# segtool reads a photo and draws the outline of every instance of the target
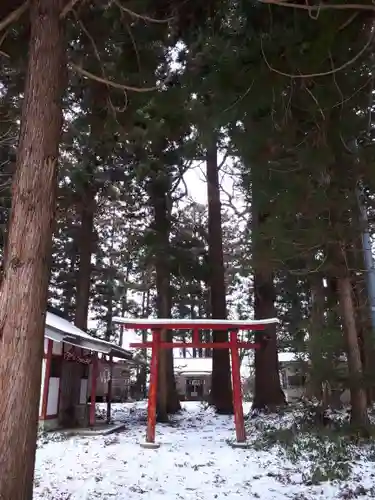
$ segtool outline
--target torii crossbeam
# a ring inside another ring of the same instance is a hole
[[[218,320],[196,319],[192,320],[186,319],[181,320],[169,319],[135,319],[116,317],[111,321],[120,324],[123,328],[137,330],[152,330],[152,341],[131,343],[130,347],[152,349],[150,372],[150,381],[148,397],[148,413],[146,439],[145,447],[156,448],[160,445],[155,443],[155,437],[158,373],[159,349],[190,348],[230,349],[231,355],[231,364],[234,417],[236,433],[236,446],[242,446],[246,444],[246,435],[244,423],[240,374],[240,366],[239,349],[256,349],[260,347],[259,343],[243,342],[238,339],[238,331],[246,331],[263,330],[272,324],[278,323],[278,319],[274,318],[259,320]],[[172,331],[177,330],[189,330],[193,333],[191,342],[170,342],[162,341],[160,334],[162,330]],[[199,330],[226,331],[231,334],[228,342],[201,342]]]

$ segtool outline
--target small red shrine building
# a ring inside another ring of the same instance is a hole
[[[125,360],[131,363],[133,358],[132,353],[116,345],[94,337],[81,330],[65,319],[48,311],[46,317],[40,400],[39,411],[39,421],[41,427],[50,430],[64,427],[64,413],[68,412],[70,408],[64,408],[64,380],[73,370],[79,373],[79,385],[77,389],[75,411],[77,418],[75,425],[81,427],[93,426],[95,422],[95,405],[98,380],[105,376],[106,380],[101,382],[109,383],[112,370],[108,369],[116,358],[120,360]]]

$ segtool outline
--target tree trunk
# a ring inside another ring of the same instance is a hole
[[[76,307],[75,316],[75,325],[84,331],[87,331],[87,324],[89,304],[91,271],[91,263],[95,199],[92,191],[89,186],[81,202],[81,225],[79,235],[78,247],[79,251],[79,267],[77,283]],[[80,383],[83,372],[83,366],[79,363],[63,360],[60,387],[59,423],[64,427],[69,428],[77,427],[79,424],[76,414],[76,408],[79,403],[80,393]],[[75,351],[78,349],[72,346],[71,350]]]
[[[76,291],[75,325],[83,331],[87,331],[87,326],[90,297],[91,274],[92,272],[91,259],[93,251],[94,229],[94,218],[96,210],[96,203],[95,168],[98,162],[97,157],[102,152],[100,148],[103,125],[106,115],[106,88],[94,81],[89,89],[91,102],[90,140],[94,153],[89,164],[86,168],[84,180],[79,187],[80,197],[78,204],[78,210],[81,222],[77,240],[79,263]],[[78,363],[70,362],[64,362],[62,368],[60,391],[59,421],[65,427],[76,427],[79,423],[76,417],[76,408],[79,403],[80,393],[80,384],[84,367]],[[71,351],[76,351],[77,347],[73,347]]]
[[[223,254],[220,190],[218,169],[216,137],[214,133],[213,141],[207,150],[206,156],[207,176],[208,204],[208,235],[209,257],[209,280],[211,315],[213,319],[226,319],[226,297],[225,274]],[[210,399],[219,414],[229,414],[233,413],[233,408],[229,350],[219,349],[213,349],[212,357],[213,363],[211,393]],[[228,333],[224,331],[215,331],[213,334],[213,342],[224,342],[228,341]]]
[[[69,273],[66,282],[63,300],[63,304],[62,308],[64,315],[68,318],[70,318],[72,310],[74,306],[73,302],[75,289],[74,283],[71,278],[75,276],[76,262],[76,253],[74,248],[74,252],[72,252],[71,258],[69,266]]]
[[[308,347],[311,363],[306,391],[306,395],[311,398],[315,397],[318,401],[322,401],[323,397],[323,385],[324,380],[321,375],[320,364],[322,350],[321,345],[322,336],[324,327],[325,296],[322,276],[318,273],[310,274],[311,296],[311,309]]]
[[[272,409],[285,405],[286,402],[284,393],[281,388],[279,372],[276,327],[272,325],[264,331],[257,333],[256,338],[261,345],[259,349],[255,350],[255,386],[253,404],[253,409],[262,410],[267,408]],[[254,276],[254,311],[256,320],[270,318],[276,316],[275,303],[275,292],[272,272],[268,270],[256,270]]]
[[[79,234],[79,269],[77,283],[76,310],[75,317],[75,325],[85,331],[87,330],[87,326],[90,292],[90,284],[92,268],[91,264],[91,260],[93,248],[94,223],[95,205],[95,192],[89,184],[83,194],[81,202],[81,224]]]
[[[353,286],[353,293],[355,300],[356,322],[360,348],[364,379],[366,387],[367,401],[369,407],[374,399],[375,389],[375,380],[373,370],[375,357],[374,352],[373,337],[373,330],[371,320],[369,313],[368,297],[363,275],[354,272],[352,276]]]
[[[56,192],[56,182],[58,150],[62,121],[61,102],[64,77],[64,35],[60,18],[61,0],[32,0],[30,8],[31,32],[29,48],[29,59],[15,177],[13,183],[12,207],[8,241],[8,257],[0,293],[0,391],[2,403],[0,407],[0,498],[4,500],[32,500],[32,495],[35,458],[45,319]]]
[[[363,385],[363,374],[361,357],[355,320],[355,313],[353,304],[351,280],[349,276],[342,276],[337,278],[338,290],[341,311],[347,349],[349,377],[351,396],[351,422],[354,426],[367,431],[369,424],[367,409],[367,401],[366,392]]]
[[[256,179],[253,179],[252,190],[252,234],[254,269],[254,312],[256,320],[271,318],[276,316],[275,301],[276,300],[272,264],[268,255],[268,247],[271,243],[262,239],[262,226],[266,221],[269,215],[261,205]],[[276,325],[272,325],[264,331],[256,333],[256,339],[262,346],[255,351],[255,384],[253,404],[253,409],[261,410],[267,408],[273,409],[286,404],[285,396],[282,390],[280,381],[278,357]]]
[[[76,326],[84,330],[87,330],[87,323],[89,306],[91,273],[92,273],[91,259],[93,251],[94,239],[94,219],[96,211],[96,200],[97,186],[95,182],[96,169],[101,163],[100,158],[106,157],[107,151],[103,147],[103,129],[105,121],[107,117],[107,90],[105,86],[97,82],[90,82],[89,95],[91,112],[90,123],[90,139],[92,154],[89,165],[86,166],[85,176],[82,184],[80,187],[81,197],[79,205],[81,221],[80,231],[78,237],[79,261],[79,269],[77,286],[76,309],[75,322]]]
[[[122,316],[126,316],[125,315],[128,311],[128,284],[130,271],[131,261],[129,258],[128,261],[126,268],[125,275],[125,286],[121,302],[121,308]],[[119,340],[119,346],[122,347],[123,345],[123,329],[124,328],[120,327]],[[142,305],[142,311],[144,310]],[[143,317],[145,317],[143,313]],[[145,358],[146,360],[146,355]]]
[[[109,260],[109,271],[107,281],[108,285],[107,290],[107,302],[106,325],[106,329],[105,340],[109,342],[113,333],[113,324],[112,320],[113,316],[114,289],[114,283],[116,276],[116,272],[114,269],[114,248],[116,232],[116,217],[115,210],[113,210],[112,218],[111,223],[110,246],[109,253],[110,251]]]
[[[375,380],[373,372],[373,368],[375,359],[374,342],[374,331],[371,318],[372,308],[370,297],[370,290],[367,273],[359,270],[365,269],[364,246],[361,235],[354,239],[353,250],[349,267],[357,271],[351,273],[356,324],[359,341],[363,370],[364,380],[366,386],[367,402],[369,407],[374,399],[375,391]],[[360,217],[360,223],[364,221]]]
[[[159,318],[170,318],[171,312],[171,300],[170,279],[169,256],[170,218],[170,210],[169,189],[170,181],[167,175],[161,173],[156,171],[150,185],[150,195],[152,204],[154,208],[154,229],[156,233],[156,253],[155,257],[156,277],[157,299],[157,309]],[[176,387],[174,374],[173,355],[172,349],[160,349],[159,368],[158,398],[157,407],[157,417],[159,421],[168,421],[168,413],[176,413],[181,408]],[[172,341],[172,337],[171,333],[164,330],[161,333],[161,339],[165,341]]]

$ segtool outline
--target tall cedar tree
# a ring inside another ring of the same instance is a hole
[[[223,241],[221,215],[221,207],[216,138],[214,134],[206,154],[208,201],[208,235],[209,257],[209,279],[211,314],[213,319],[226,319],[226,297],[225,274],[223,254]],[[229,350],[223,349],[212,349],[213,365],[211,395],[211,401],[218,413],[229,414],[233,412],[232,393],[230,374],[230,369]],[[213,342],[223,342],[228,341],[228,333],[224,331],[217,331],[213,333]]]
[[[252,218],[252,253],[254,272],[254,315],[256,320],[267,319],[276,316],[276,291],[274,281],[274,265],[272,261],[272,238],[268,237],[265,227],[268,220],[274,217],[269,197],[272,188],[269,183],[268,176],[269,153],[268,148],[259,148],[258,144],[248,142],[247,138],[256,131],[248,117],[246,117],[246,126],[237,138],[239,153],[243,160],[244,168],[244,180],[250,181],[252,197],[248,196],[248,200],[251,204]],[[276,326],[272,326],[263,332],[257,332],[256,337],[262,346],[255,351],[255,382],[253,408],[258,410],[270,407],[276,407],[285,404],[285,396],[281,387],[279,372],[277,333]],[[256,157],[259,164],[255,164],[254,149],[258,153]]]
[[[89,163],[78,178],[79,184],[77,202],[77,210],[79,214],[80,222],[79,230],[76,234],[79,259],[79,264],[76,289],[75,325],[86,332],[87,326],[90,297],[90,285],[92,272],[91,259],[93,250],[94,228],[94,218],[96,210],[96,190],[94,181],[96,158],[100,153],[95,145],[99,145],[106,114],[106,95],[104,86],[91,81],[87,90],[90,97],[91,112],[90,127],[90,140],[94,146],[95,153]],[[83,367],[78,364],[64,362],[62,368],[59,416],[60,423],[66,427],[73,427],[77,425],[76,409],[79,402],[80,392],[79,390]],[[71,350],[77,350],[74,346]]]
[[[56,192],[58,151],[62,122],[62,83],[65,79],[64,70],[64,34],[60,14],[62,7],[62,0],[32,0],[30,7],[31,32],[29,46],[29,57],[15,176],[13,183],[12,207],[8,243],[8,256],[0,292],[0,391],[3,403],[0,408],[0,498],[6,500],[32,500],[33,483],[44,336],[45,315]]]
[[[171,318],[171,289],[170,282],[171,276],[169,258],[170,260],[170,222],[171,214],[170,185],[170,179],[168,173],[162,173],[157,166],[152,172],[149,187],[150,200],[153,207],[154,215],[154,222],[153,227],[156,239],[155,260],[157,299],[157,312],[159,318]],[[161,350],[159,365],[158,382],[157,417],[159,421],[168,421],[168,413],[175,413],[180,409],[180,405],[177,393],[176,388],[173,370],[173,355],[172,350]],[[163,341],[172,340],[170,331],[161,331],[161,337]]]
[[[258,196],[258,188],[254,176],[252,188],[252,216],[254,272],[254,313],[255,319],[259,320],[276,316],[275,302],[276,296],[271,262],[267,262],[263,249],[266,242],[262,240],[262,225],[270,215],[261,208]],[[257,333],[257,339],[262,346],[255,351],[255,386],[253,404],[254,409],[274,408],[285,404],[285,396],[281,388],[279,371],[276,330],[274,325],[263,332]]]

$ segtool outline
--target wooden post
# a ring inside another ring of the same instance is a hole
[[[234,415],[236,435],[237,443],[246,443],[246,435],[244,423],[244,419],[242,401],[241,381],[240,374],[240,361],[237,342],[237,331],[230,331],[230,342],[232,373],[232,389],[233,397]]]
[[[107,411],[106,420],[107,424],[110,424],[111,418],[111,410],[112,390],[113,370],[113,357],[109,355],[109,369],[110,377],[108,381],[107,398]]]
[[[200,343],[200,339],[199,330],[197,327],[194,327],[193,330],[193,335],[192,340],[194,344],[198,344]]]
[[[159,346],[160,342],[160,332],[155,330],[154,330],[152,334],[152,353],[150,371],[150,382],[148,398],[148,417],[147,424],[146,443],[155,444],[156,411],[157,401],[158,379]]]
[[[91,382],[91,388],[90,411],[89,420],[90,426],[94,426],[95,424],[95,417],[96,395],[97,382],[98,370],[98,356],[96,352],[95,354],[94,352],[92,361]]]
[[[47,415],[48,398],[49,392],[49,387],[51,367],[52,355],[53,345],[53,341],[50,339],[48,339],[47,348],[46,364],[45,367],[44,380],[42,400],[41,415],[41,419],[46,419]]]

